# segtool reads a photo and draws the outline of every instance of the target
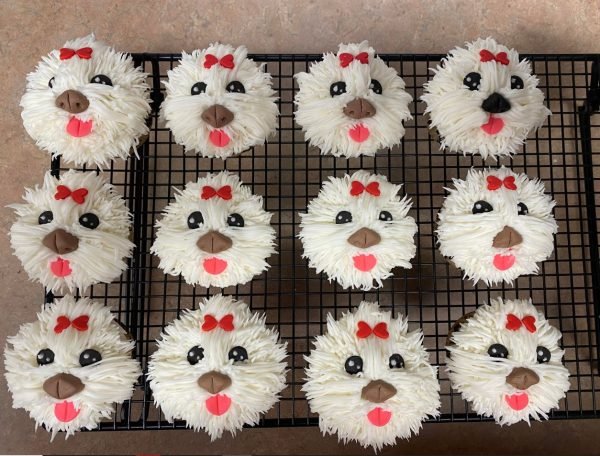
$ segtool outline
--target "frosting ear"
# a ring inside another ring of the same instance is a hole
[[[448,347],[456,344],[452,340],[452,336],[454,332],[460,330],[461,326],[466,323],[469,319],[473,317],[476,311],[474,311],[467,313],[462,316],[452,324],[448,332],[445,346]]]

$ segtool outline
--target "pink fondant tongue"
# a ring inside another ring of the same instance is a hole
[[[224,147],[228,145],[230,141],[230,139],[229,135],[222,130],[212,130],[209,135],[209,139],[214,146],[218,147]]]
[[[206,399],[205,404],[208,411],[212,414],[218,416],[222,415],[228,411],[231,405],[231,399],[226,395],[222,394],[218,394]]]
[[[490,115],[487,123],[481,125],[481,129],[486,133],[490,135],[494,135],[498,133],[503,129],[504,125],[504,121],[500,118]]]
[[[70,264],[69,260],[63,259],[59,257],[50,263],[50,268],[52,273],[57,277],[66,277],[72,273],[72,269],[70,268]]]
[[[77,417],[80,412],[80,409],[76,409],[73,403],[69,401],[62,401],[64,402],[54,404],[54,414],[57,420],[64,422],[69,422],[73,420]]]
[[[373,269],[377,265],[377,260],[375,256],[370,254],[361,254],[353,257],[354,267],[361,271],[367,272]]]
[[[376,407],[367,414],[368,420],[374,425],[378,427],[385,426],[390,421],[392,414],[391,412],[384,410],[380,407]]]
[[[210,274],[217,275],[223,272],[227,267],[227,262],[219,258],[213,257],[212,258],[208,258],[203,261],[203,266],[206,271]]]
[[[82,137],[86,136],[90,134],[92,130],[93,122],[92,120],[87,121],[83,121],[75,117],[71,117],[67,125],[66,129],[67,133],[74,137]]]
[[[527,393],[517,393],[512,395],[505,395],[505,399],[508,405],[514,410],[518,411],[522,410],[527,406],[529,401]]]
[[[348,133],[351,139],[355,141],[360,143],[366,141],[370,135],[370,131],[364,124],[359,124],[350,129]]]
[[[508,269],[512,267],[516,261],[516,257],[512,254],[504,255],[500,254],[496,254],[493,259],[493,265],[499,270],[503,271]]]

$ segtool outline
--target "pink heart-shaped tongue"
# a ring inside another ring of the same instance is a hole
[[[62,401],[64,402],[54,404],[54,414],[57,420],[64,422],[69,422],[73,420],[77,417],[80,412],[80,409],[76,409],[73,403],[69,401]]]
[[[367,272],[373,269],[377,265],[377,260],[375,256],[371,254],[361,254],[353,257],[353,261],[355,268],[363,272]]]
[[[516,261],[516,257],[512,254],[504,255],[500,254],[496,254],[493,259],[493,265],[499,270],[503,271],[508,269],[512,267]]]
[[[228,411],[231,405],[231,400],[228,395],[221,394],[217,394],[206,399],[205,404],[208,411],[212,414],[218,416],[222,415]]]
[[[208,258],[203,261],[203,267],[208,273],[213,275],[217,275],[223,272],[227,267],[227,262],[219,258],[213,257],[212,258]]]
[[[516,393],[516,394],[504,396],[507,403],[513,410],[518,411],[523,410],[528,405],[529,399],[527,393]]]
[[[481,125],[481,129],[486,133],[490,135],[494,135],[500,132],[504,127],[504,122],[501,118],[495,117],[490,115],[487,123]]]
[[[75,117],[71,117],[67,125],[66,130],[68,134],[74,137],[84,137],[90,134],[92,130],[93,122],[92,120],[87,121],[83,121]]]
[[[230,139],[229,135],[222,130],[212,130],[209,135],[209,139],[214,146],[218,147],[224,147],[228,145],[230,141]]]
[[[361,143],[365,141],[369,138],[370,134],[369,130],[366,126],[362,124],[358,124],[349,130],[348,134],[353,141]]]
[[[390,411],[383,410],[381,407],[376,407],[367,414],[368,420],[374,425],[378,427],[384,426],[390,421],[392,414]]]
[[[57,277],[66,277],[72,273],[72,269],[70,268],[70,264],[69,260],[63,259],[60,257],[50,263],[50,268],[52,273]]]

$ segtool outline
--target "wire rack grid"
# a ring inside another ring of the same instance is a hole
[[[162,329],[187,308],[196,308],[200,299],[221,291],[246,301],[253,310],[267,313],[267,323],[275,326],[288,343],[289,359],[288,385],[279,403],[261,420],[259,426],[316,426],[319,418],[310,412],[302,390],[306,354],[310,351],[312,337],[323,332],[327,314],[337,317],[363,300],[377,300],[384,307],[408,316],[411,328],[422,327],[431,362],[439,366],[442,406],[437,422],[482,420],[451,387],[444,368],[447,330],[456,319],[498,295],[506,298],[529,297],[563,333],[564,362],[571,374],[571,388],[551,419],[598,417],[600,381],[596,375],[600,302],[600,268],[596,215],[600,200],[596,183],[600,173],[600,126],[597,113],[600,104],[599,55],[528,55],[553,115],[512,160],[506,158],[491,166],[505,165],[543,180],[557,203],[554,213],[559,226],[554,255],[541,265],[540,275],[518,278],[513,287],[476,285],[462,279],[461,273],[438,252],[434,233],[436,216],[453,177],[464,177],[469,168],[487,165],[479,158],[444,152],[430,133],[421,102],[411,104],[413,119],[405,123],[406,133],[401,145],[369,157],[347,159],[324,156],[305,142],[301,128],[293,121],[293,99],[297,86],[292,75],[308,69],[311,62],[321,59],[318,55],[253,55],[254,60],[265,63],[279,97],[280,117],[276,135],[265,144],[223,161],[185,153],[159,119],[158,113],[167,71],[177,65],[179,54],[133,54],[135,62],[149,74],[153,103],[149,139],[137,149],[140,157],[114,163],[105,173],[124,196],[134,217],[133,240],[137,247],[128,270],[113,284],[93,286],[88,295],[109,305],[136,340],[135,355],[145,367]],[[273,213],[272,223],[278,233],[278,254],[269,258],[270,269],[247,284],[222,290],[188,286],[181,277],[165,276],[158,267],[158,260],[149,253],[155,234],[154,223],[173,196],[173,187],[181,187],[207,173],[226,169],[236,174],[258,194],[263,195],[266,210]],[[322,182],[330,176],[341,176],[362,168],[384,174],[393,182],[404,184],[403,190],[413,199],[412,215],[418,223],[417,254],[411,270],[396,269],[381,289],[368,292],[344,290],[307,267],[297,235],[300,213],[317,194]],[[152,392],[143,375],[131,400],[120,406],[112,421],[101,422],[100,430],[162,429],[186,427],[184,422],[168,423],[152,403]],[[443,55],[381,55],[399,72],[414,100],[418,100],[424,84]],[[55,174],[64,169],[58,159],[51,164]]]

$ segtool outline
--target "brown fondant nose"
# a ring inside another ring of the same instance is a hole
[[[372,117],[376,114],[376,109],[370,102],[362,98],[358,98],[353,100],[346,105],[343,110],[344,114],[351,118],[356,119],[360,119]]]
[[[361,398],[368,401],[375,403],[383,403],[388,399],[394,396],[397,392],[396,388],[392,385],[382,380],[373,380],[363,388],[361,394]]]
[[[523,241],[521,234],[511,227],[506,226],[493,238],[493,248],[509,248],[521,244]]]
[[[540,378],[536,373],[530,369],[522,367],[517,367],[512,370],[510,374],[506,378],[506,382],[512,386],[520,390],[525,390],[534,385],[540,382]]]
[[[55,105],[59,108],[73,114],[77,114],[85,111],[89,106],[89,100],[80,92],[73,90],[66,90],[60,95],[56,98]]]
[[[70,374],[61,373],[49,378],[43,383],[43,390],[49,395],[56,399],[66,399],[82,391],[85,386],[79,378]]]
[[[223,106],[218,104],[215,104],[204,111],[201,116],[202,120],[203,120],[210,125],[215,128],[221,128],[229,124],[234,118],[234,114],[230,110]]]
[[[231,378],[224,374],[215,371],[211,371],[204,374],[198,378],[197,382],[200,387],[208,392],[212,394],[216,394],[222,391],[228,387],[232,384]]]
[[[42,241],[42,244],[57,254],[65,254],[70,253],[78,249],[79,239],[75,236],[62,229],[56,229],[45,236]]]
[[[224,235],[217,231],[210,231],[199,238],[196,244],[199,249],[205,252],[215,254],[225,251],[232,247],[232,240],[228,237]]]
[[[376,232],[368,228],[361,228],[350,236],[347,240],[350,244],[356,247],[361,248],[368,248],[372,246],[376,245],[380,243],[381,239],[380,235]]]

